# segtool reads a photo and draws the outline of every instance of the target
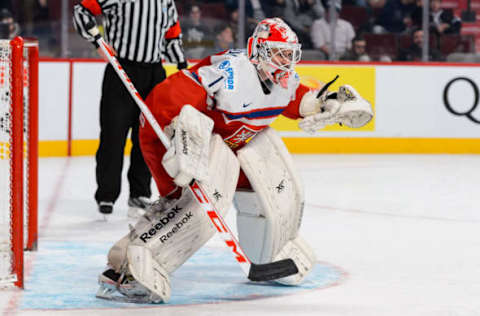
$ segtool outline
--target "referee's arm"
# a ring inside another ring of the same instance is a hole
[[[168,23],[168,30],[166,31],[164,39],[165,39],[164,43],[160,43],[161,47],[162,53],[168,61],[173,63],[177,63],[179,70],[187,67],[187,65],[184,53],[181,39],[182,37],[180,24],[178,18],[178,13],[175,5],[173,0],[167,1]]]
[[[87,25],[94,23],[96,26],[95,16],[103,15],[103,10],[101,6],[97,0],[84,0],[78,4],[74,6],[73,13],[73,23],[75,28],[80,35],[85,39],[93,43],[94,39],[88,32]],[[113,2],[111,1],[105,1],[108,2]]]

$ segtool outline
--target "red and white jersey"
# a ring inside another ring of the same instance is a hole
[[[270,93],[264,94],[255,68],[242,51],[230,51],[218,55],[207,57],[189,69],[180,71],[170,76],[163,82],[155,86],[146,99],[146,103],[155,118],[162,128],[170,124],[173,119],[179,114],[183,106],[187,104],[191,105],[214,120],[214,127],[213,132],[219,134],[234,152],[243,146],[259,132],[273,122],[280,114],[292,119],[300,118],[299,105],[304,94],[311,89],[299,83],[298,75],[294,72],[289,78],[287,88],[283,88],[279,85],[274,85]],[[162,196],[173,196],[181,192],[164,169],[162,165],[162,158],[166,151],[152,128],[145,120],[141,118],[139,137],[143,155],[153,175],[159,191]],[[238,186],[244,188],[251,188],[247,178],[241,172]]]
[[[280,85],[274,84],[272,90],[269,94],[265,94],[260,83],[255,66],[250,62],[244,54],[239,51],[225,53],[224,55],[211,56],[212,65],[200,67],[198,73],[202,84],[210,97],[214,99],[216,105],[215,109],[221,112],[226,123],[233,121],[239,121],[252,126],[262,127],[267,126],[272,123],[277,116],[281,114],[290,101],[295,99],[295,92],[299,84],[300,79],[296,73],[291,74],[288,79],[288,85],[286,89],[282,88]]]
[[[244,50],[231,50],[218,55],[210,56],[191,68],[170,76],[167,80],[157,86],[146,100],[153,113],[157,112],[162,118],[158,117],[160,124],[165,126],[173,117],[177,115],[184,104],[190,104],[214,120],[214,132],[220,134],[232,149],[237,149],[241,147],[260,131],[268,126],[281,114],[293,119],[300,118],[298,109],[301,98],[309,89],[300,84],[299,76],[294,72],[289,75],[287,88],[274,84],[270,93],[266,94],[263,90],[254,65],[248,59]],[[174,113],[170,112],[170,104],[176,102]]]

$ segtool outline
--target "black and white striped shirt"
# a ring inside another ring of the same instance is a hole
[[[173,0],[83,0],[82,2],[74,6],[73,15],[74,26],[81,36],[92,42],[93,38],[87,31],[86,25],[95,21],[95,16],[103,16],[104,35],[105,39],[117,53],[117,57],[132,61],[148,63],[160,62],[164,56],[169,62],[180,63],[186,62],[181,41],[181,31],[176,8]]]

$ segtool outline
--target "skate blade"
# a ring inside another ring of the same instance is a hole
[[[124,303],[145,304],[158,304],[163,302],[161,301],[152,299],[152,296],[128,296],[124,295],[116,290],[117,289],[107,288],[100,286],[96,294],[96,298],[112,301]]]

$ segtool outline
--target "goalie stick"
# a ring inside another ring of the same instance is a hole
[[[193,179],[189,188],[196,200],[207,214],[213,225],[225,243],[235,255],[235,259],[240,265],[242,269],[251,281],[269,281],[289,276],[298,273],[298,268],[292,259],[286,259],[264,264],[256,264],[251,262],[223,218],[208,199],[200,183]],[[112,66],[131,95],[145,117],[152,127],[164,146],[168,149],[171,145],[169,140],[163,132],[161,128],[130,79],[116,58],[112,50],[100,35],[96,25],[88,25],[89,32],[94,38],[94,43],[97,48],[100,48],[104,56]]]
[[[321,98],[322,97],[324,93],[326,93],[328,89],[339,77],[339,75],[335,75],[337,76],[332,80],[325,84],[318,93],[317,95],[317,99]]]

